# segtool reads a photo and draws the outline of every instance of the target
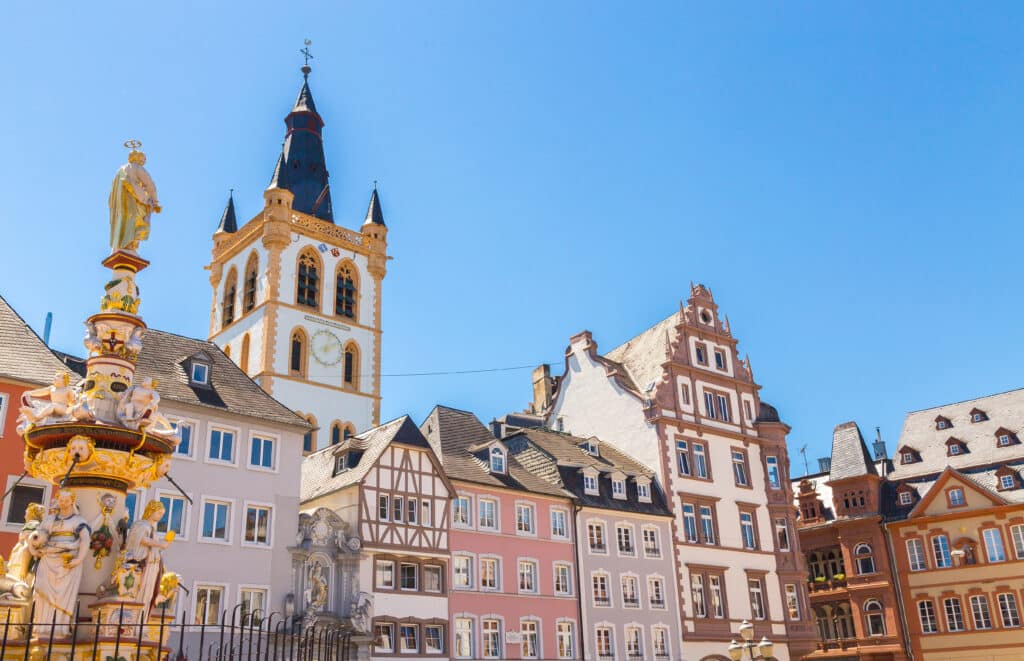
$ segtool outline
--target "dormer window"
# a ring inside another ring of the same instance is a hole
[[[599,493],[596,475],[593,474],[585,473],[583,478],[584,486],[584,492],[589,495],[598,495]]]
[[[972,423],[976,423],[981,422],[988,420],[988,416],[984,411],[974,407],[970,413]]]
[[[902,463],[907,464],[914,463],[914,454],[911,452],[902,452]]]
[[[996,431],[997,445],[999,447],[1007,447],[1017,443],[1016,435],[1004,428],[1001,428]]]
[[[1012,489],[1016,487],[1015,480],[1013,476],[1008,474],[1003,474],[1005,475],[1000,476],[1000,490],[1007,490]]]
[[[647,503],[651,502],[651,497],[650,484],[645,481],[638,481],[637,484],[638,501]]]
[[[592,456],[599,456],[599,452],[598,445],[595,441],[589,440],[583,444],[583,448],[586,453]]]
[[[348,452],[338,455],[335,458],[333,475],[337,475],[340,473],[345,471],[349,468],[348,461]]]
[[[189,375],[190,383],[194,385],[206,386],[209,385],[210,369],[210,365],[205,362],[193,360],[190,365]]]
[[[626,492],[625,481],[622,479],[613,479],[612,486],[613,498],[618,499],[626,499]]]
[[[951,421],[949,419],[942,416],[938,416],[935,421],[937,431],[938,430],[943,430],[948,429],[952,427]]]
[[[490,470],[492,473],[503,474],[506,472],[506,457],[503,449],[498,447],[492,447],[490,451]]]
[[[905,445],[899,449],[900,463],[904,465],[908,464],[917,463],[920,459],[918,451],[915,448]]]
[[[898,498],[900,505],[906,506],[912,504],[913,500],[913,497],[910,491],[901,491]]]
[[[956,456],[967,453],[967,447],[964,442],[954,437],[950,437],[946,442],[947,450],[947,456]]]

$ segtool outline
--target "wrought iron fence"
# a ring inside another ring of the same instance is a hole
[[[350,629],[332,624],[308,623],[297,617],[286,617],[274,612],[264,616],[260,611],[240,613],[238,606],[232,611],[222,611],[216,623],[208,623],[204,613],[199,624],[189,622],[186,610],[176,622],[170,613],[157,609],[145,624],[130,621],[131,611],[121,607],[116,618],[108,622],[98,622],[79,618],[78,608],[71,624],[63,626],[56,621],[56,614],[48,621],[35,620],[33,606],[24,621],[7,610],[6,617],[0,624],[0,660],[17,659],[54,659],[116,661],[327,661],[348,661],[355,658]]]

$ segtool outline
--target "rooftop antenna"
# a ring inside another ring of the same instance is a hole
[[[809,469],[806,454],[807,449],[807,445],[805,444],[799,451],[803,458],[804,463],[805,467],[805,475],[809,475]]]

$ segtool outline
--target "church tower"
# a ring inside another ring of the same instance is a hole
[[[286,137],[264,197],[262,211],[239,227],[232,195],[213,237],[213,253],[209,271],[213,291],[210,336],[256,383],[319,428],[305,439],[307,452],[380,424],[381,288],[387,265],[387,229],[376,185],[359,231],[336,225],[323,146],[323,121],[314,102],[308,80],[311,68],[302,66],[303,83],[294,105],[285,118]]]

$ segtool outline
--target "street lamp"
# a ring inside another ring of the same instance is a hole
[[[751,661],[761,660],[766,661],[771,658],[774,650],[774,644],[765,637],[758,643],[753,642],[754,632],[754,626],[745,619],[740,626],[739,631],[742,642],[733,639],[728,648],[729,657],[734,661],[742,661],[746,650],[746,657]]]

